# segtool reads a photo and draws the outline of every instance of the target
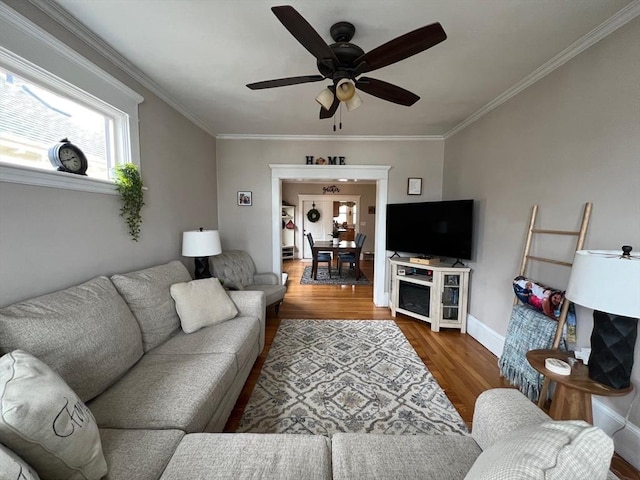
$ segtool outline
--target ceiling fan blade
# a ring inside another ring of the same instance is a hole
[[[363,77],[355,81],[356,88],[357,88],[369,94],[387,101],[406,106],[410,106],[417,102],[420,98],[419,96],[409,91],[395,85],[376,79],[365,77]]]
[[[247,84],[247,87],[253,90],[271,88],[294,85],[298,84],[321,81],[325,78],[321,75],[310,75],[306,76],[291,77],[271,80],[263,81]]]
[[[335,95],[335,86],[332,85],[328,87],[334,95],[334,100],[328,111],[323,107],[320,108],[320,113],[319,118],[324,119],[333,117],[340,103],[339,99]]]
[[[334,52],[310,24],[291,6],[277,6],[270,8],[276,16],[285,27],[314,57],[320,61],[328,61],[329,64],[338,65],[339,62]]]
[[[355,61],[356,66],[355,76],[384,67],[402,60],[428,49],[445,40],[447,36],[440,23],[434,23],[415,30],[392,40],[364,54]]]

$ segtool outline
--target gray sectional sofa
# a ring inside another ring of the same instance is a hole
[[[258,291],[228,291],[240,313],[233,319],[186,334],[182,330],[170,292],[170,285],[192,280],[183,264],[176,262],[111,277],[98,277],[80,285],[0,308],[0,352],[7,358],[20,349],[38,358],[58,373],[90,410],[96,421],[107,470],[106,479],[256,479],[291,480],[314,479],[398,479],[529,478],[509,476],[497,477],[486,469],[496,467],[495,455],[517,444],[530,445],[532,433],[526,430],[546,425],[549,418],[515,389],[498,389],[486,391],[477,399],[472,433],[468,436],[336,434],[332,438],[304,435],[214,433],[222,430],[253,365],[264,346],[265,318],[265,293]],[[591,459],[612,449],[602,432],[584,425],[569,425],[590,448],[580,447]],[[542,467],[555,469],[564,457],[548,449],[550,435],[545,430],[541,449]],[[0,477],[9,466],[0,454]],[[0,386],[0,407],[5,416],[5,403]],[[560,445],[565,457],[576,454]],[[571,478],[562,471],[553,478]],[[563,430],[561,438],[572,436]]]

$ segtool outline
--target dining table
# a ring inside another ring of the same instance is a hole
[[[359,280],[361,275],[360,266],[360,257],[361,247],[357,246],[356,241],[347,240],[343,240],[335,244],[331,241],[315,241],[312,248],[312,278],[317,280],[317,274],[318,264],[317,260],[319,252],[326,252],[331,251],[336,259],[339,253],[353,252],[355,257],[355,265],[354,270],[356,279]]]

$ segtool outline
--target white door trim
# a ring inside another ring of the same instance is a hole
[[[384,281],[386,277],[386,252],[385,248],[386,230],[386,207],[388,196],[388,172],[392,166],[376,165],[308,165],[282,164],[270,164],[272,175],[272,269],[279,277],[282,272],[281,249],[281,215],[282,193],[282,180],[333,180],[341,178],[376,181],[376,195],[374,277],[373,302],[376,306],[383,307],[389,306],[384,287]]]

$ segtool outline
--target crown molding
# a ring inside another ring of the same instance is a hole
[[[33,5],[66,29],[72,31],[74,35],[90,47],[157,96],[197,126],[212,136],[216,136],[214,132],[200,119],[189,111],[182,105],[173,99],[156,83],[88,28],[60,6],[51,0],[27,0]]]
[[[640,0],[635,0],[587,34],[562,51],[530,74],[487,104],[456,126],[444,134],[443,138],[447,140],[524,90],[587,49],[633,19],[640,15]]]
[[[373,135],[369,136],[365,135],[361,136],[341,135],[337,136],[331,135],[264,135],[242,134],[218,134],[215,138],[223,140],[267,140],[306,141],[329,141],[333,142],[348,141],[440,141],[445,140],[443,136],[436,135],[394,136],[381,136]]]

